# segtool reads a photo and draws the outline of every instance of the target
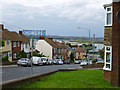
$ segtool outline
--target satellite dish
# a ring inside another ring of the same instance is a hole
[[[120,25],[120,9],[117,13],[117,20]]]

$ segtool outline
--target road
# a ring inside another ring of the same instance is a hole
[[[31,67],[25,67],[15,66],[13,67],[2,67],[2,82],[11,80],[16,79],[17,79],[30,76],[32,75],[31,71]],[[63,65],[52,65],[38,66],[33,66],[33,75],[38,75],[46,73],[52,71],[59,69],[74,68],[80,69],[80,65],[78,64],[65,64]]]

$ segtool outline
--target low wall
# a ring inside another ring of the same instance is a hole
[[[54,73],[61,71],[75,71],[80,69],[60,69],[47,73],[39,75],[36,75],[32,76],[19,79],[16,79],[4,82],[0,84],[0,86],[1,84],[3,89],[6,88],[14,88],[18,86],[19,85],[21,85],[27,83],[32,83],[37,81],[44,77],[48,76]]]

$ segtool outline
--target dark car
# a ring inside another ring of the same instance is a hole
[[[64,64],[71,64],[70,60],[66,60],[65,59]]]

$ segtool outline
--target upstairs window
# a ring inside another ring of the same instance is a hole
[[[18,42],[18,47],[20,47],[20,42]]]
[[[8,39],[6,43],[7,43],[8,46],[9,44],[9,40]]]
[[[13,42],[13,47],[16,47],[16,42]]]
[[[106,7],[106,19],[105,26],[112,26],[112,6],[110,7]]]

